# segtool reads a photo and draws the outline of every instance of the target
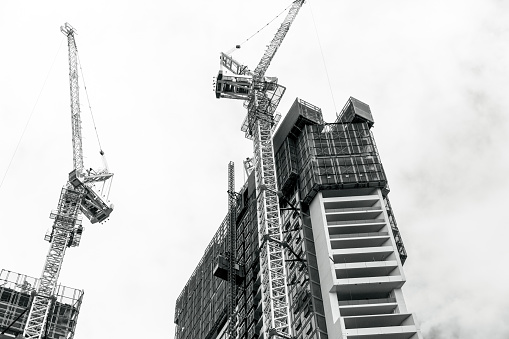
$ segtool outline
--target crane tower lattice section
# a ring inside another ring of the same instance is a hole
[[[260,246],[260,258],[262,294],[263,330],[265,339],[274,337],[291,338],[290,314],[284,251],[282,244],[282,232],[281,228],[274,155],[272,140],[272,131],[278,119],[275,111],[285,90],[283,86],[277,84],[277,78],[271,78],[265,77],[265,73],[305,0],[295,0],[253,73],[247,67],[236,61],[232,57],[222,53],[220,58],[222,66],[234,74],[232,75],[225,74],[220,70],[217,78],[216,91],[216,97],[245,100],[244,104],[248,112],[241,128],[247,138],[253,140],[255,181],[256,189],[258,232],[258,238]]]
[[[274,329],[279,333],[291,334],[290,325],[288,295],[285,268],[284,251],[278,243],[268,240],[266,236],[278,241],[282,241],[278,198],[276,193],[277,189],[274,162],[274,154],[272,146],[272,135],[270,122],[258,120],[255,125],[253,142],[254,148],[255,175],[257,195],[257,213],[258,219],[259,241],[262,245],[260,249],[260,260],[263,296],[262,301],[265,338],[269,338],[269,331]]]
[[[248,104],[248,125],[247,136],[252,133],[253,139],[255,176],[256,180],[258,225],[259,229],[260,257],[263,292],[262,303],[265,338],[269,338],[274,334],[284,337],[291,336],[289,300],[285,267],[284,251],[280,244],[282,240],[282,234],[279,205],[277,193],[277,184],[272,136],[274,114],[285,89],[277,84],[274,91],[268,91],[266,86],[260,87],[255,86]],[[253,83],[263,81],[266,72],[277,50],[282,43],[290,27],[297,15],[304,1],[295,0],[289,10],[289,11],[254,71]]]
[[[80,226],[79,213],[80,202],[82,197],[82,193],[68,188],[62,188],[57,210],[51,213],[51,217],[54,221],[50,244],[50,248],[47,255],[42,275],[37,288],[37,293],[34,297],[25,328],[24,333],[25,338],[34,339],[40,339],[42,336],[54,294],[66,249],[72,242],[71,236],[72,236],[76,226]]]

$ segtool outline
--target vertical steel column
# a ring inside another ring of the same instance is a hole
[[[236,203],[235,184],[234,163],[229,161],[228,168],[228,209],[229,217],[228,228],[229,256],[229,267],[228,274],[229,288],[228,311],[229,322],[228,329],[230,339],[234,339],[236,336],[235,331],[237,318],[235,310],[236,304],[237,287],[236,282],[235,265],[237,261],[236,258]]]

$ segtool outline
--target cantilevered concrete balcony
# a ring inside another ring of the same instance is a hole
[[[390,237],[388,232],[375,232],[371,233],[365,233],[343,234],[335,234],[329,235],[330,240],[332,249],[359,248],[372,247],[377,247],[386,244],[390,245]]]
[[[384,298],[390,295],[390,294],[394,289],[401,288],[404,284],[405,280],[402,275],[397,275],[393,276],[383,276],[359,278],[334,279],[334,284],[330,292],[336,292],[339,300],[345,300],[365,298]]]
[[[340,279],[357,278],[376,277],[381,276],[392,276],[399,275],[400,271],[398,267],[398,262],[395,260],[391,260],[387,261],[375,261],[369,262],[347,263],[340,263],[334,265],[336,276],[336,278]]]
[[[385,225],[385,221],[382,207],[379,199],[372,196],[365,199],[360,198],[362,197],[357,197],[353,200],[346,200],[336,201],[330,200],[324,202],[325,217],[329,230],[329,235],[342,235],[354,233],[362,233],[379,232]]]
[[[342,317],[345,328],[344,333],[348,339],[414,339],[419,338],[417,329],[412,314],[408,313],[393,313],[395,314],[371,315],[349,316]]]
[[[310,207],[315,244],[317,249],[322,293],[325,307],[330,308],[330,312],[325,312],[326,319],[332,325],[328,325],[329,337],[345,339],[422,339],[415,325],[412,314],[407,312],[401,292],[405,279],[393,233],[390,228],[389,219],[381,190],[363,195],[364,190],[345,190],[339,192],[319,194]]]
[[[411,314],[407,313],[403,314],[395,313],[393,314],[367,315],[353,316],[347,316],[343,317],[346,329],[363,328],[389,327],[398,326],[402,326],[414,325],[413,318]]]
[[[336,221],[342,221],[363,220],[376,219],[383,218],[383,212],[381,208],[375,209],[377,210],[371,209],[357,209],[340,212],[326,213],[326,220],[330,223]]]
[[[347,199],[339,200],[332,198],[324,198],[324,208],[326,213],[330,212],[334,212],[336,210],[340,211],[345,209],[366,208],[371,208],[380,207],[380,201],[378,195],[372,195],[370,196],[366,196],[348,197]]]
[[[343,320],[345,328],[345,333],[348,339],[353,338],[364,339],[369,338],[375,339],[404,338],[408,339],[413,338],[418,338],[417,329],[415,325],[413,316],[409,313],[395,313],[391,314],[345,316],[344,315]]]
[[[409,325],[407,326],[381,327],[376,328],[354,329],[345,330],[343,338],[350,339],[416,339],[420,338],[418,328],[414,325]]]
[[[383,261],[389,259],[393,259],[395,256],[394,246],[380,246],[378,247],[352,248],[340,249],[333,249],[331,252],[334,263],[343,263],[364,262]]]
[[[341,316],[356,316],[365,315],[388,314],[392,314],[396,310],[398,306],[396,298],[380,298],[378,299],[369,299],[353,300],[339,301],[339,307]]]
[[[357,220],[341,220],[327,221],[328,230],[330,235],[342,234],[363,233],[369,233],[378,232],[382,230],[386,225],[386,221],[383,219],[359,219]]]

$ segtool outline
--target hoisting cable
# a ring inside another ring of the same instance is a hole
[[[321,54],[322,59],[326,75],[328,82],[332,100],[336,116],[338,115],[336,105],[332,88],[329,75],[322,48],[317,28],[313,13],[311,6],[310,1],[308,1],[308,6],[310,9],[311,14],[313,22],[318,43]]]
[[[103,152],[99,137],[98,131],[96,126],[95,121],[92,110],[86,85],[85,80],[84,74],[82,68],[79,56],[79,54],[76,47],[76,52],[78,63],[83,81],[83,86],[85,90],[88,105],[92,120],[95,132],[100,150],[100,154],[104,157],[104,152]]]
[[[244,41],[240,44],[236,45],[235,47],[231,49],[226,53],[225,54],[229,55],[233,53],[236,49],[240,49],[243,44],[244,44],[259,33],[272,23],[272,22],[289,9],[293,3],[293,2],[289,5],[275,17],[261,28]]]
[[[52,63],[44,81],[41,89],[37,97],[34,105],[30,113],[26,123],[23,129],[20,137],[11,158],[0,183],[0,190],[2,186],[9,170],[12,164],[14,158],[18,150],[25,133],[37,106],[39,100],[44,89],[50,74],[51,74],[53,68],[60,51],[63,42],[65,38],[64,36],[61,41]]]

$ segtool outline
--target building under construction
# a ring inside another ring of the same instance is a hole
[[[0,339],[5,338],[12,338],[22,334],[25,328],[28,316],[28,311],[32,303],[38,284],[38,279],[6,270],[2,270],[0,274]],[[84,291],[59,285],[56,290],[54,298],[51,305],[44,333],[42,338],[53,339],[69,339],[74,337],[75,329]]]
[[[335,123],[325,123],[320,108],[297,98],[273,137],[273,144],[283,239],[279,244],[284,250],[287,292],[291,326],[289,337],[299,339],[418,339],[422,337],[412,314],[407,311],[401,288],[405,282],[403,266],[407,256],[388,197],[389,185],[371,131],[374,122],[369,105],[350,97]],[[177,300],[175,311],[175,339],[268,339],[263,317],[263,286],[260,255],[264,240],[258,229],[255,176],[253,171],[244,185],[236,195],[234,233],[229,228],[228,213]],[[230,288],[229,260],[235,258],[235,289]],[[236,234],[236,253],[230,253],[228,234]],[[233,317],[227,305],[233,301]]]

